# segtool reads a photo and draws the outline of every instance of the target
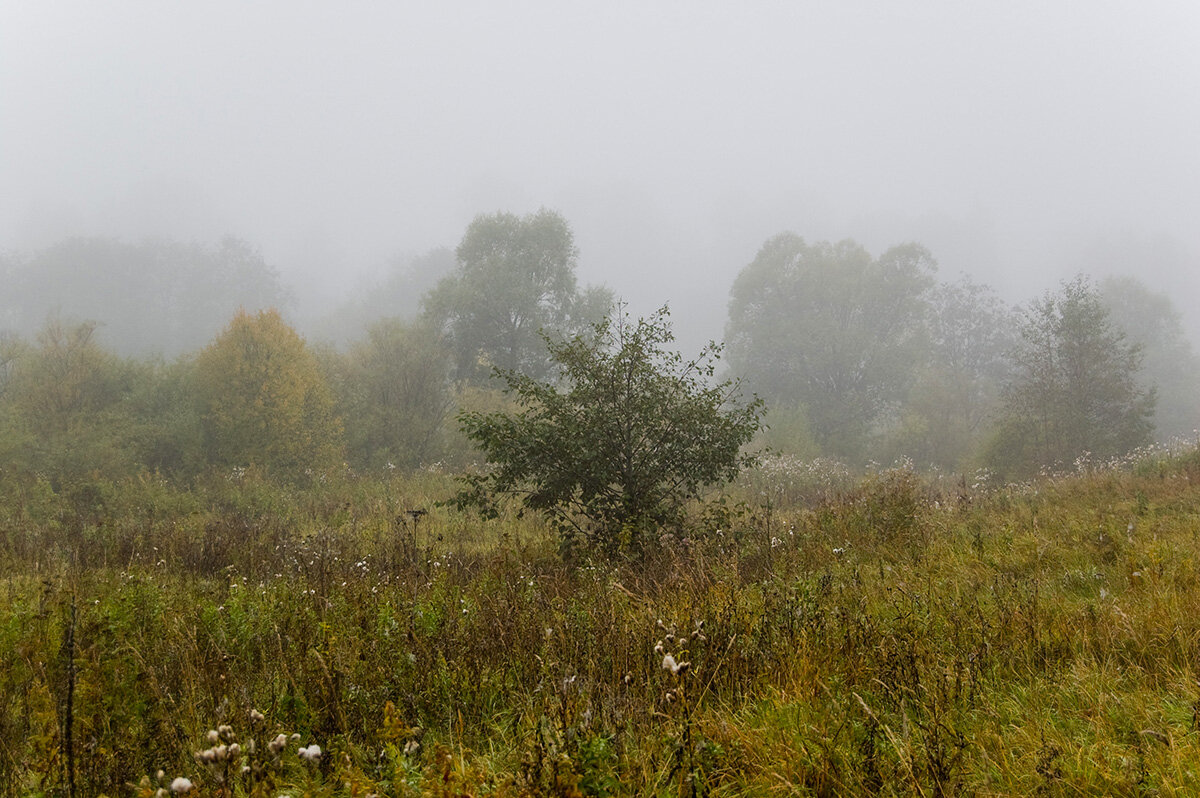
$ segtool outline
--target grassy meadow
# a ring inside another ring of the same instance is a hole
[[[192,785],[189,796],[1196,795],[1200,788],[1200,455],[1195,448],[1013,486],[924,477],[903,466],[854,478],[832,466],[773,461],[697,512],[690,538],[669,535],[636,562],[562,556],[550,531],[533,516],[485,520],[438,505],[456,486],[441,473],[347,475],[301,487],[281,487],[242,470],[201,480],[184,490],[151,477],[57,488],[40,481],[0,481],[0,795],[155,796]]]

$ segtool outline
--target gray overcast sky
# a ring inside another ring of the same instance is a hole
[[[308,296],[352,283],[390,255],[455,244],[476,213],[554,207],[576,231],[583,280],[606,283],[643,310],[669,300],[684,333],[720,337],[730,281],[768,236],[789,228],[810,239],[853,237],[877,252],[893,243],[917,239],[932,249],[948,279],[965,270],[1020,301],[1077,271],[1127,271],[1171,290],[1190,318],[1200,276],[1200,2],[634,2],[322,3],[288,2],[0,2],[0,249],[29,249],[72,233],[211,239],[230,232],[254,242]]]

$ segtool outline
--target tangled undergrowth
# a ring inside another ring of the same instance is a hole
[[[1194,451],[1005,488],[967,480],[930,481],[905,468],[882,470],[857,483],[820,476],[818,488],[768,496],[753,482],[701,515],[688,538],[669,535],[638,560],[564,562],[546,531],[528,518],[484,522],[435,505],[452,488],[437,475],[348,480],[300,494],[242,475],[180,491],[153,479],[67,488],[7,480],[0,502],[0,791],[1,795],[419,796],[499,795],[1188,795],[1200,792],[1200,456]]]

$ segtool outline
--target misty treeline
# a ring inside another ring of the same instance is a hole
[[[584,334],[615,308],[613,292],[576,281],[577,251],[569,224],[558,214],[547,210],[523,217],[502,213],[476,217],[456,247],[396,262],[390,276],[309,328],[307,342],[286,319],[292,293],[254,247],[232,238],[213,245],[80,239],[0,260],[4,289],[0,310],[0,468],[60,487],[150,472],[178,479],[250,469],[291,480],[318,479],[341,471],[466,466],[478,457],[455,421],[460,413],[500,411],[509,405],[494,368],[541,379],[550,374],[547,342]],[[1200,368],[1171,300],[1127,276],[1096,282],[1081,276],[1011,309],[989,287],[967,279],[943,280],[931,252],[913,243],[894,247],[876,257],[854,242],[810,242],[786,232],[767,241],[731,286],[723,375],[765,400],[769,412],[758,444],[801,458],[828,457],[856,466],[908,457],[919,467],[966,471],[984,466],[1013,479],[1087,458],[1108,459],[1158,439],[1190,434],[1200,423]]]

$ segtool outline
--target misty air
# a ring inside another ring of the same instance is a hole
[[[84,4],[8,4],[0,38],[0,796],[281,796],[1190,795],[1200,792],[1196,643],[1200,635],[1200,84],[1200,10],[1183,3],[979,6],[941,2],[565,4]]]

